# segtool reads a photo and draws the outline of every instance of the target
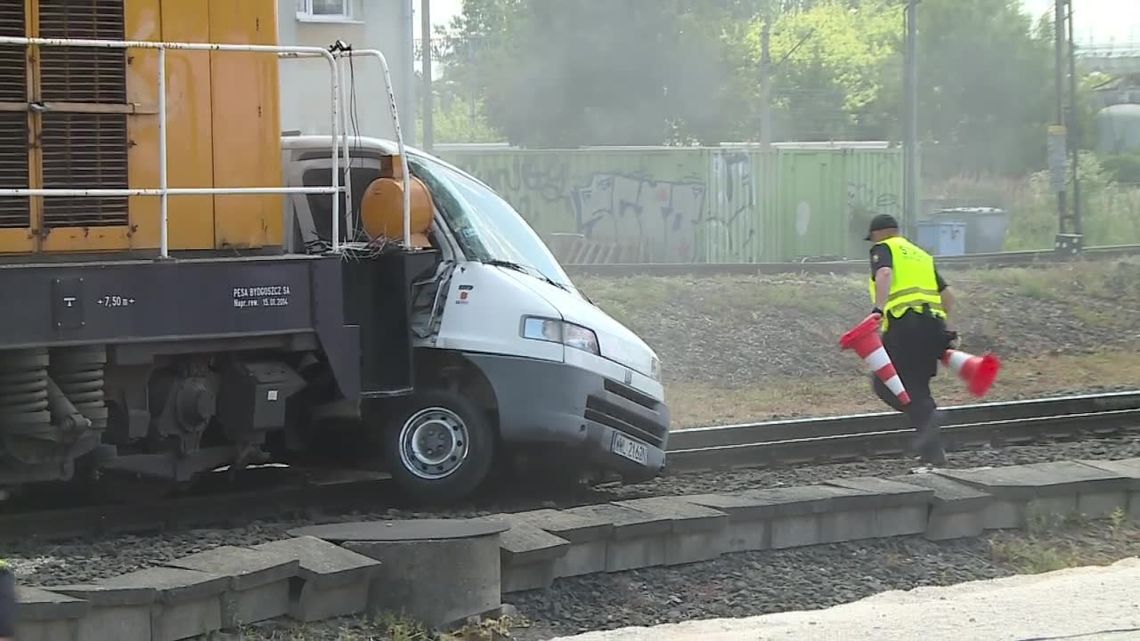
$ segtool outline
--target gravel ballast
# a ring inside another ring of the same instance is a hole
[[[316,522],[312,519],[282,519],[229,529],[199,529],[140,536],[111,536],[97,539],[59,543],[17,542],[7,547],[4,555],[14,563],[21,584],[40,586],[79,583],[132,571],[222,545],[252,545],[288,537],[287,530]],[[742,469],[666,476],[644,484],[596,490],[554,500],[544,499],[503,500],[479,509],[419,512],[392,509],[357,512],[328,517],[318,522],[478,516],[500,512],[595,503],[648,496],[679,495],[814,484],[831,479],[864,476],[885,477],[908,473],[915,465],[913,460],[902,458],[790,468]],[[1140,434],[1129,434],[1118,437],[1084,442],[1056,443],[966,452],[950,453],[950,467],[1001,466],[1074,459],[1116,459],[1140,456]]]

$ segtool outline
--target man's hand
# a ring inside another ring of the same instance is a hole
[[[958,350],[961,344],[961,339],[957,331],[948,330],[945,332],[947,343],[947,349]]]

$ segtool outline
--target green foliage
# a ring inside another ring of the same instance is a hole
[[[1140,185],[1140,153],[1132,153],[1109,155],[1101,158],[1101,163],[1104,170],[1114,182],[1135,185]]]
[[[444,42],[437,54],[453,91],[466,103],[480,106],[486,120],[466,118],[479,126],[454,134],[461,140],[486,140],[499,131],[511,143],[533,147],[603,145],[709,144],[759,138],[760,33],[770,23],[774,140],[900,139],[903,96],[904,2],[890,0],[465,0],[462,14],[443,32]],[[935,175],[982,174],[1022,175],[1043,168],[1046,125],[1053,121],[1052,36],[1047,19],[1035,23],[1016,0],[923,0],[919,7],[920,127],[924,142],[924,168]],[[1084,82],[1079,110],[1082,123],[1091,122],[1090,83]]]
[[[481,100],[463,101],[456,98],[445,101],[438,101],[433,111],[433,137],[435,143],[482,143],[505,142],[505,137],[488,124]],[[423,124],[422,113],[417,115],[417,129],[422,131]]]
[[[1140,243],[1140,188],[1133,185],[1124,185],[1114,182],[1095,155],[1089,152],[1080,154],[1079,168],[1083,229],[1086,245],[1110,245]],[[1056,195],[1051,191],[1047,170],[1031,175],[1027,187],[1019,189],[1014,195],[1006,250],[1047,248],[1052,246],[1058,223]]]
[[[854,127],[875,138],[885,137],[890,108],[884,110],[880,102],[885,87],[895,82],[894,77],[901,69],[899,62],[903,34],[898,9],[885,2],[863,2],[857,11],[852,11],[846,2],[825,1],[803,11],[780,14],[772,26],[770,53],[773,63],[773,107],[780,126],[779,136],[793,135],[798,139],[817,139],[842,138]],[[752,60],[760,60],[763,19],[758,19],[747,33],[744,44]]]

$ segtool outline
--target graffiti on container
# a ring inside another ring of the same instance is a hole
[[[627,242],[634,240],[643,244],[655,260],[692,261],[696,237],[696,228],[704,219],[706,184],[697,180],[657,180],[648,175],[605,172],[593,174],[585,185],[572,190],[570,196],[579,232],[594,242]]]
[[[896,193],[880,191],[874,185],[858,182],[849,182],[847,186],[847,200],[849,216],[854,217],[861,213],[871,212],[870,216],[884,213],[897,216],[901,214],[900,196]]]
[[[752,214],[757,210],[757,188],[754,182],[753,158],[749,153],[735,152],[718,153],[712,157],[712,177],[714,182],[715,208],[707,220],[708,234],[715,239],[714,244],[724,248],[719,259],[740,258],[757,239],[757,232]]]

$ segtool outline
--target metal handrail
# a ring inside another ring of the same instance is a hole
[[[377,58],[381,65],[404,174],[404,245],[410,247],[410,184],[404,143],[399,121],[388,63],[383,54],[376,50],[336,51],[309,46],[256,45],[85,39],[13,37],[1,36],[0,46],[82,47],[112,49],[145,49],[158,50],[159,188],[152,189],[0,189],[0,196],[25,197],[123,197],[136,196],[159,197],[161,202],[160,256],[164,259],[169,258],[168,228],[169,224],[168,202],[170,196],[199,195],[329,194],[332,200],[332,253],[340,253],[340,219],[339,194],[346,193],[340,183],[340,150],[336,142],[339,138],[344,146],[345,168],[349,166],[347,126],[341,111],[341,80],[340,58],[357,55]],[[330,72],[332,163],[332,186],[326,187],[171,188],[168,181],[168,167],[166,54],[167,50],[252,53],[274,53],[280,58],[321,57],[329,64]],[[347,213],[351,216],[351,198],[346,197]]]

